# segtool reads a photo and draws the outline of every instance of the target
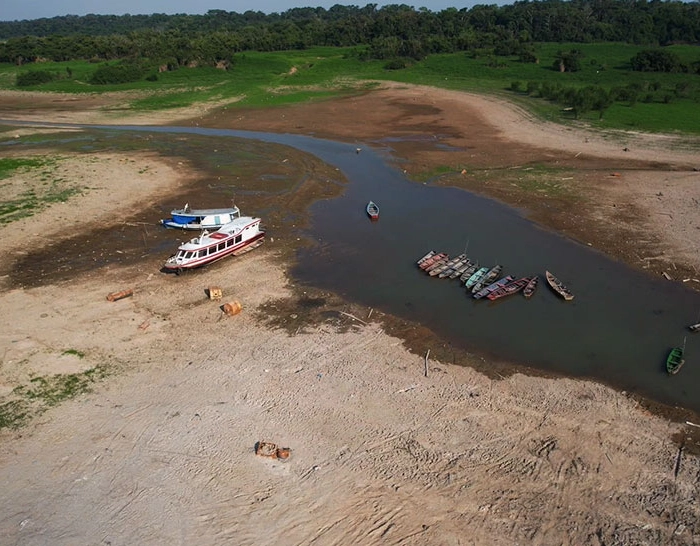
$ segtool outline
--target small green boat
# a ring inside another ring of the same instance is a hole
[[[684,357],[684,347],[674,347],[670,352],[667,358],[666,367],[668,374],[676,374],[680,369],[685,362]]]

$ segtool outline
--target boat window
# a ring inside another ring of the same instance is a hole
[[[198,257],[205,257],[206,255],[206,249],[202,249],[198,251]]]
[[[241,242],[242,238],[242,234],[241,236],[240,234],[235,237],[235,242],[236,244]]]

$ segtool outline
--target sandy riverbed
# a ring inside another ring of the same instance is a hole
[[[502,380],[489,379],[470,368],[452,366],[408,352],[401,340],[385,334],[380,315],[338,315],[293,333],[271,328],[260,318],[266,307],[293,294],[272,242],[224,267],[204,269],[195,275],[169,276],[139,266],[95,271],[75,281],[25,290],[7,287],[2,292],[0,394],[36,376],[77,372],[103,364],[113,372],[91,392],[46,411],[17,431],[2,430],[0,453],[1,504],[0,533],[9,544],[490,544],[699,544],[698,459],[691,451],[694,426],[672,423],[649,413],[627,395],[588,381],[513,376]],[[90,180],[90,191],[29,220],[0,228],[0,248],[5,256],[19,252],[26,244],[46,244],[65,233],[59,226],[68,206],[89,224],[109,217],[111,204],[134,202],[177,188],[192,176],[181,166],[146,153],[78,155],[66,159],[61,168]],[[617,198],[636,199],[671,250],[671,259],[700,268],[696,231],[698,187],[692,171],[693,155],[666,148],[652,140],[645,152],[643,138],[615,153],[622,159],[649,160],[649,154],[671,166],[662,173],[640,169],[649,179],[626,176],[616,186]],[[459,110],[449,121],[490,124],[494,142],[512,138],[514,145],[573,155],[586,143],[589,157],[609,149],[595,136],[553,126],[542,128],[510,106],[491,99],[403,86],[369,93],[353,101],[376,101],[375,112],[396,130],[392,109],[411,101],[428,107],[426,117]],[[76,122],[112,120],[103,103],[81,105],[78,98],[55,119]],[[225,298],[241,301],[244,311],[230,318],[204,293],[208,286],[221,286]],[[293,449],[287,462],[255,456],[254,444],[265,439]],[[311,123],[348,102],[319,104],[316,118],[309,117],[307,108],[287,111],[281,129],[297,114]],[[52,120],[52,108],[33,110],[18,97],[17,118]],[[39,175],[7,180],[7,188],[41,183]],[[105,294],[129,286],[134,296],[109,303]],[[669,219],[660,213],[671,204],[690,207]],[[382,132],[382,123],[368,124],[363,139]],[[121,122],[154,124],[164,121],[150,116]],[[664,200],[651,198],[662,175]],[[275,120],[260,118],[259,129],[271,129]],[[436,120],[403,118],[416,127]],[[232,127],[247,128],[247,122],[228,120]]]

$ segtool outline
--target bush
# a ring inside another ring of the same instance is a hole
[[[19,87],[24,87],[43,84],[50,82],[58,78],[57,74],[47,71],[31,70],[18,75],[16,81],[16,85]]]
[[[90,80],[90,84],[103,85],[127,83],[138,81],[143,77],[145,70],[139,65],[132,63],[123,63],[115,65],[104,65],[99,67],[93,74]]]
[[[393,59],[385,64],[384,67],[387,70],[398,70],[407,68],[407,62],[403,59]]]
[[[660,49],[655,49],[651,50],[645,50],[638,53],[630,60],[631,68],[636,71],[657,72],[664,72],[668,73],[679,72],[687,72],[687,68],[683,64],[678,56],[674,52]]]

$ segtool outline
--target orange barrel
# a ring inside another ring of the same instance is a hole
[[[133,295],[133,290],[131,289],[126,289],[118,292],[114,292],[107,295],[107,300],[111,302]]]
[[[229,316],[233,316],[239,313],[242,309],[240,302],[236,301],[231,302],[223,304],[223,310],[225,314]]]
[[[276,450],[276,455],[278,459],[284,460],[288,459],[291,453],[291,449],[286,447],[281,447]]]

